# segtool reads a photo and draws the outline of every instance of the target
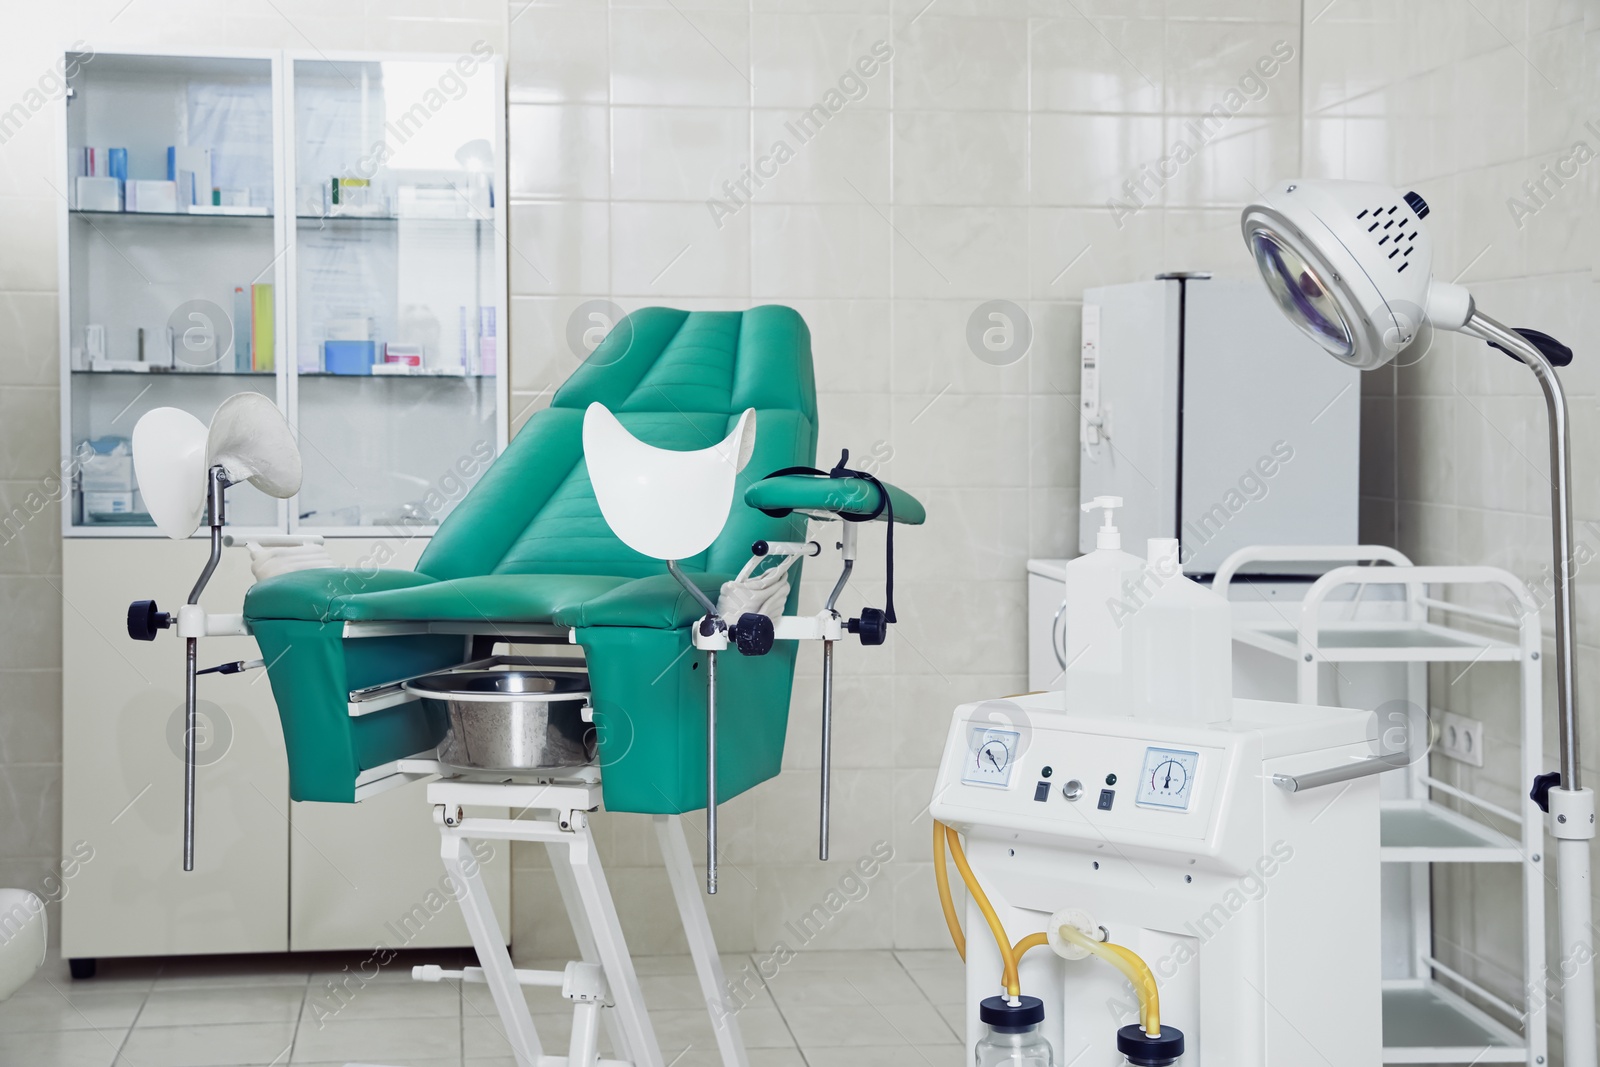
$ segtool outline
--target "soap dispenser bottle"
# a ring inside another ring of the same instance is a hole
[[[1144,560],[1121,550],[1121,535],[1114,523],[1114,509],[1122,507],[1121,497],[1101,496],[1082,506],[1085,513],[1098,509],[1104,512],[1103,524],[1097,532],[1095,550],[1066,562],[1063,613],[1063,678],[1066,710],[1116,715],[1128,711],[1123,694],[1124,636],[1117,611],[1144,570]]]
[[[1147,544],[1147,565],[1120,613],[1123,626],[1125,677],[1124,694],[1135,717],[1200,725],[1228,722],[1232,713],[1232,626],[1230,605],[1223,597],[1182,575],[1178,539],[1152,537]]]

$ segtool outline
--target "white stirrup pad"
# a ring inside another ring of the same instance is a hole
[[[587,408],[583,428],[583,445],[589,476],[603,517],[617,537],[635,551],[662,560],[683,560],[706,550],[722,531],[730,512],[738,474],[748,462],[754,449],[756,410],[746,409],[732,432],[721,442],[697,451],[678,451],[651,446],[636,438],[598,401]]]

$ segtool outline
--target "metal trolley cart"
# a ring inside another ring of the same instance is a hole
[[[1540,611],[1523,583],[1506,571],[1486,566],[1414,566],[1398,551],[1380,546],[1259,546],[1238,550],[1218,569],[1213,588],[1225,598],[1240,569],[1251,563],[1385,563],[1389,566],[1338,566],[1311,582],[1302,600],[1235,623],[1235,642],[1292,663],[1296,701],[1327,704],[1326,675],[1346,664],[1404,664],[1404,700],[1434,717],[1428,694],[1428,664],[1460,664],[1459,671],[1490,663],[1516,664],[1520,675],[1520,802],[1515,811],[1434,775],[1426,757],[1384,774],[1380,856],[1385,868],[1385,960],[1404,959],[1403,977],[1387,969],[1383,988],[1385,1064],[1518,1063],[1539,1067],[1547,1063],[1544,812],[1531,791],[1543,781]],[[1522,943],[1525,1004],[1515,1005],[1440,961],[1434,953],[1430,889],[1434,864],[1520,864],[1522,869]],[[1368,587],[1401,592],[1378,611],[1336,610],[1353,585],[1357,604]],[[1461,601],[1497,599],[1507,606],[1498,612]],[[1453,601],[1432,594],[1449,587]]]

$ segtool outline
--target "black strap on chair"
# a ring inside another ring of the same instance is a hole
[[[838,512],[840,519],[849,522],[865,522],[874,520],[881,514],[886,514],[888,528],[886,534],[886,572],[884,621],[891,624],[897,622],[893,599],[894,569],[894,523],[892,502],[889,493],[881,481],[868,472],[848,468],[849,449],[843,449],[838,464],[828,472],[814,467],[798,466],[784,468],[770,473],[761,480],[792,475],[810,475],[865,482],[876,489],[878,496],[877,507],[868,515],[853,515],[842,511]],[[759,509],[773,518],[787,517],[794,509]]]

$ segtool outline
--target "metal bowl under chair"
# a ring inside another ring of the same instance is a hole
[[[448,732],[436,751],[440,763],[461,770],[511,773],[583,766],[594,761],[597,748],[596,726],[584,719],[583,709],[590,703],[589,675],[575,671],[547,671],[524,667],[446,671],[417,678],[403,684],[405,691],[420,698],[432,710],[442,710],[448,719]]]

